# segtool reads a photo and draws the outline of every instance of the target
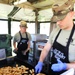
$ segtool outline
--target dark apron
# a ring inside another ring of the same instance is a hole
[[[64,64],[64,62],[69,63],[69,57],[68,59],[69,54],[68,56],[69,52],[68,54],[69,50],[69,46],[72,39],[73,34],[75,29],[75,25],[74,25],[71,32],[66,46],[64,46],[58,43],[57,40],[58,37],[61,31],[62,30],[59,31],[55,39],[52,47],[50,51],[50,66],[49,75],[59,75],[64,72],[66,71],[55,72],[51,70],[52,63],[53,64],[57,63],[57,61],[56,59],[60,59]],[[65,36],[65,35],[64,34],[64,36]],[[64,37],[63,36],[63,38],[64,38]],[[64,40],[63,39],[63,41],[64,41]]]
[[[28,33],[24,33],[26,34],[26,38],[22,38],[22,36],[19,30],[20,37],[21,37],[20,41],[17,46],[18,50],[17,57],[19,57],[21,59],[26,59],[27,61],[28,57],[29,50],[26,54],[27,55],[23,55],[22,51],[25,51],[28,47],[28,42],[29,40],[27,34]]]

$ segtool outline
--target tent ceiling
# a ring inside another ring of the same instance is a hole
[[[20,7],[25,7],[25,9],[28,5],[28,9],[30,5],[31,8],[42,8],[51,6],[53,4],[54,0],[27,0],[27,2],[23,2],[23,3],[16,5]],[[12,5],[15,1],[19,1],[17,0],[0,0],[0,4],[1,3]]]
[[[1,9],[0,9],[0,18],[9,18],[9,17],[13,19],[21,20],[22,18],[23,20],[27,20],[27,21],[35,21],[36,16],[35,16],[35,12],[33,10],[36,10],[36,9],[42,9],[48,6],[51,6],[53,2],[53,0],[28,0],[28,1],[20,4],[17,4],[16,6],[15,5],[13,5],[13,2],[17,1],[17,0],[0,0],[0,7]],[[46,10],[45,11],[40,11],[40,12],[38,11],[38,20],[40,21],[40,20],[42,21],[41,19],[43,18],[43,20],[48,20],[49,19],[50,20],[49,18],[50,18],[51,13],[50,12],[52,10],[50,9],[50,11],[49,10],[46,11]],[[46,16],[47,15],[47,11],[49,16],[49,17]],[[41,12],[45,14],[41,14]],[[19,7],[17,8],[17,7]],[[8,8],[8,9],[7,8]],[[48,11],[49,11],[49,12]]]
[[[0,19],[3,18],[7,18],[7,15],[13,10],[14,6],[10,6],[5,4],[0,4]]]
[[[21,19],[28,21],[35,21],[35,12],[31,9],[24,8],[26,9],[22,8],[14,7],[13,5],[9,6],[11,5],[4,4],[0,4],[0,19],[6,19],[10,18],[18,20],[23,20]]]
[[[13,1],[17,1],[15,0],[0,0],[0,3],[9,4],[13,2]]]
[[[21,19],[29,21],[35,21],[36,15],[35,17],[35,12],[32,10],[37,10],[35,9],[39,10],[38,13],[38,21],[50,21],[50,17],[51,18],[53,14],[51,8],[52,5],[55,0],[29,0],[26,2],[20,4],[14,5],[13,6],[13,2],[18,1],[16,0],[0,0],[0,18],[4,17],[2,18],[8,18],[9,17],[15,19],[19,20],[17,19],[21,20]]]

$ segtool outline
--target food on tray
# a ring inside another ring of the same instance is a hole
[[[35,69],[30,69],[27,67],[23,65],[19,66],[18,65],[17,63],[15,67],[13,67],[9,66],[0,68],[0,75],[35,75],[34,70]],[[39,75],[44,75],[46,74],[38,73],[40,74],[36,74]]]
[[[28,68],[25,66],[24,65],[18,66],[18,65],[17,63],[15,67],[11,67],[9,66],[0,68],[0,75],[23,75],[21,74],[25,75],[30,74],[34,75],[34,69],[30,70],[31,73],[29,73],[29,68]]]

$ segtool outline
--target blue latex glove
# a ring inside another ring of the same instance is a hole
[[[67,68],[67,64],[65,63],[64,63],[58,59],[57,60],[58,63],[52,65],[51,68],[52,70],[58,72],[64,70],[68,69]]]
[[[37,65],[35,67],[35,71],[36,73],[40,73],[42,69],[43,65],[43,64],[44,63],[39,61]]]

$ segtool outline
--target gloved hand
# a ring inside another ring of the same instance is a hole
[[[67,64],[62,62],[62,61],[59,60],[61,59],[57,59],[57,61],[58,63],[52,65],[51,68],[53,71],[59,72],[60,71],[68,69],[67,68]]]
[[[37,65],[35,67],[35,73],[40,73],[42,69],[43,65],[43,64],[44,63],[39,61]]]

